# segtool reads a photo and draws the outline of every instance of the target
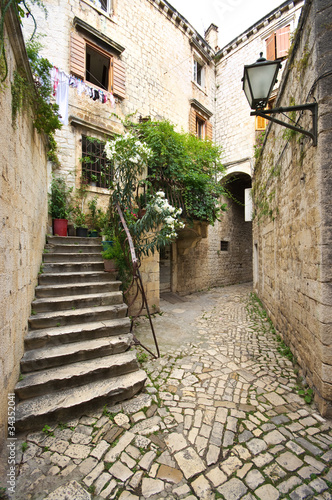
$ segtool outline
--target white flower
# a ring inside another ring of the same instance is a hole
[[[162,191],[158,191],[156,194],[157,197],[163,198],[165,197],[165,193]]]
[[[165,220],[166,223],[172,225],[170,224],[174,224],[175,219],[173,217],[169,216],[170,217],[166,217]]]

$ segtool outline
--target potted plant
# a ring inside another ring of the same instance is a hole
[[[72,189],[67,186],[64,178],[59,176],[60,177],[53,177],[51,184],[51,193],[49,199],[49,212],[53,220],[53,234],[60,236],[67,236],[68,219],[72,209],[70,203],[70,197]]]
[[[84,212],[77,206],[75,206],[73,210],[73,218],[74,226],[76,230],[76,236],[81,237],[87,237],[88,235],[88,227],[86,223],[86,216]]]
[[[107,272],[112,272],[114,273],[118,271],[119,266],[119,262],[118,262],[121,257],[123,253],[120,242],[119,242],[118,238],[114,238],[111,245],[110,245],[102,252],[102,256],[104,260],[104,270]]]

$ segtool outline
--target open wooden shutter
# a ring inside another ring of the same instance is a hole
[[[125,68],[121,60],[114,57],[113,60],[113,94],[121,98],[125,98],[126,94],[125,89]]]
[[[212,141],[213,139],[213,129],[212,125],[210,121],[206,121],[206,139]]]
[[[269,60],[274,60],[276,59],[275,42],[275,33],[272,33],[268,38],[266,41],[266,59]]]
[[[75,32],[71,32],[71,52],[70,69],[71,73],[77,76],[83,80],[85,77],[85,40],[81,37]]]
[[[290,25],[287,26],[277,30],[276,33],[276,52],[277,58],[287,57],[290,45]]]
[[[190,109],[189,120],[189,133],[195,135],[196,135],[196,114],[195,110],[191,107]]]

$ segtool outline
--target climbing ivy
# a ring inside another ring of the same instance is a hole
[[[12,103],[12,116],[13,124],[15,124],[19,112],[23,109],[31,109],[33,114],[33,124],[39,134],[44,133],[49,136],[49,147],[48,156],[50,160],[56,163],[58,162],[56,151],[57,145],[54,136],[55,130],[60,129],[62,125],[59,119],[58,110],[58,106],[51,100],[52,90],[50,76],[51,64],[47,59],[40,56],[39,52],[42,46],[38,41],[34,40],[26,44],[27,53],[34,80],[33,83],[28,79],[24,71],[18,68],[14,73],[14,78],[11,85]]]

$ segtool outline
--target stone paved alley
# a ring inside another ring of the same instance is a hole
[[[253,499],[272,500],[280,498],[299,499],[332,499],[332,422],[324,419],[318,414],[313,403],[309,404],[298,393],[296,371],[288,357],[279,352],[283,346],[262,312],[247,313],[250,285],[237,285],[199,293],[185,298],[186,302],[163,304],[164,314],[156,317],[156,328],[163,357],[158,360],[142,362],[149,376],[145,392],[131,401],[90,413],[66,423],[19,438],[17,451],[18,471],[15,495],[9,497],[18,500],[58,500],[109,499],[118,498],[122,500],[149,499]],[[144,336],[144,320],[140,320],[138,331]],[[304,395],[310,401],[310,391],[304,387]]]

